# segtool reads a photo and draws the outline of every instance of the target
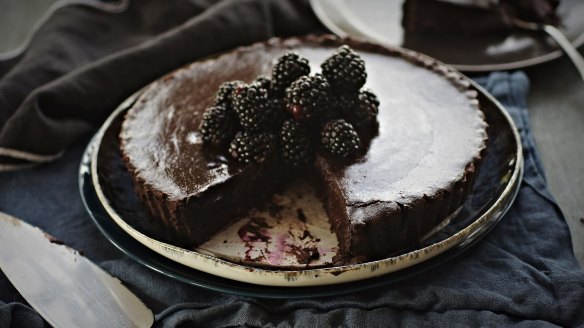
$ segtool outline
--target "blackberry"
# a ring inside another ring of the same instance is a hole
[[[270,93],[271,85],[271,80],[267,77],[263,75],[261,75],[253,81],[253,84],[257,85],[261,88],[265,89],[268,91],[268,95]]]
[[[238,161],[244,163],[256,162],[261,163],[267,159],[272,154],[275,149],[275,143],[276,139],[274,135],[266,132],[261,132],[257,133],[244,131],[241,131],[236,134],[229,147],[229,154]]]
[[[270,98],[270,104],[273,115],[270,125],[275,128],[278,129],[281,127],[283,122],[291,116],[287,110],[285,99],[279,98]]]
[[[357,94],[337,95],[331,101],[331,106],[335,107],[340,116],[356,127],[376,121],[376,117],[378,113],[379,101],[376,95],[369,90],[364,90]]]
[[[233,91],[244,83],[241,81],[231,81],[227,82],[224,82],[219,88],[215,99],[214,106],[222,106],[226,107],[229,111],[232,107]]]
[[[378,113],[379,101],[376,95],[370,90],[364,90],[359,93],[358,98],[357,105],[354,112],[356,118],[358,122],[368,122],[375,121]]]
[[[283,124],[279,136],[282,157],[285,163],[294,166],[300,166],[309,162],[312,157],[312,145],[308,129],[303,124],[292,119],[287,119]]]
[[[330,87],[326,79],[321,74],[317,74],[313,76],[303,76],[291,84],[287,91],[287,101],[288,109],[292,114],[293,118],[297,120],[312,120],[318,117],[321,113],[325,112],[328,104],[329,98]]]
[[[347,119],[351,116],[357,105],[357,95],[351,94],[346,94],[344,95],[335,95],[331,97],[329,109],[326,117],[327,121],[332,119],[343,118]]]
[[[348,157],[355,154],[359,151],[361,144],[359,136],[351,124],[342,119],[333,120],[326,123],[321,131],[321,142],[324,148],[331,154],[341,157]]]
[[[254,131],[265,130],[269,129],[273,114],[271,105],[270,104],[267,90],[258,84],[253,84],[249,85],[241,85],[234,91],[233,104],[234,110],[238,116],[240,125],[247,130]]]
[[[280,96],[284,96],[287,88],[295,81],[302,76],[310,74],[310,67],[307,59],[300,57],[297,53],[289,52],[279,57],[272,71],[272,86],[274,94]]]
[[[338,93],[351,92],[356,93],[365,83],[367,76],[365,69],[365,64],[362,58],[357,54],[347,45],[343,45],[337,49],[336,53],[324,61],[321,65],[322,73],[327,79],[331,85],[332,88]]]
[[[204,142],[215,145],[221,145],[230,141],[234,134],[236,129],[236,120],[232,112],[223,106],[214,106],[209,108],[204,112],[200,130],[203,136]]]

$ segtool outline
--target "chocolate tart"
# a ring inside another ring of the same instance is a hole
[[[220,153],[215,153],[204,146],[198,129],[204,110],[212,104],[215,93],[221,83],[231,80],[253,81],[260,74],[269,75],[275,59],[285,52],[292,50],[309,59],[313,73],[319,71],[319,64],[340,45],[347,44],[359,53],[365,61],[368,74],[366,86],[376,92],[380,100],[378,126],[362,155],[349,163],[321,155],[301,174],[317,186],[339,243],[339,253],[344,261],[359,261],[381,257],[416,243],[446,217],[458,209],[469,191],[478,171],[487,140],[485,121],[474,92],[464,78],[444,65],[418,53],[328,36],[276,39],[235,50],[211,59],[197,62],[171,73],[148,86],[125,116],[120,135],[123,158],[133,178],[137,192],[153,216],[160,219],[173,235],[178,245],[191,247],[201,244],[237,216],[262,203],[288,179],[297,178],[286,173],[276,160],[268,160],[260,165],[236,163]]]

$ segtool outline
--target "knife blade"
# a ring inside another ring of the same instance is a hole
[[[52,325],[56,327],[151,327],[154,319],[151,310],[116,278],[111,276],[78,252],[64,245],[43,231],[16,218],[0,212],[0,268],[16,288],[32,307]]]

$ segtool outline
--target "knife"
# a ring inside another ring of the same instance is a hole
[[[45,232],[18,219],[0,212],[0,268],[25,299],[47,322],[56,327],[150,327],[154,320],[152,312],[116,278],[111,276],[78,252],[66,246]]]

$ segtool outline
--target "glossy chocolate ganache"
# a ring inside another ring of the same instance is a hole
[[[378,129],[362,154],[348,162],[319,154],[305,170],[318,190],[339,241],[339,253],[347,262],[378,258],[412,245],[461,205],[477,173],[486,143],[486,124],[475,93],[461,76],[443,65],[417,53],[327,36],[269,40],[268,42],[240,48],[212,59],[197,62],[171,73],[148,86],[127,114],[120,135],[123,157],[135,182],[136,190],[153,216],[162,220],[179,245],[192,247],[201,244],[237,216],[263,203],[286,181],[293,178],[279,162],[269,159],[261,163],[244,164],[236,162],[224,153],[204,147],[200,128],[203,112],[213,104],[216,91],[223,82],[237,80],[250,82],[260,75],[269,75],[275,60],[284,53],[293,50],[310,61],[312,74],[320,71],[319,65],[342,44],[347,44],[363,58],[368,75],[365,87],[373,89],[379,98]]]

